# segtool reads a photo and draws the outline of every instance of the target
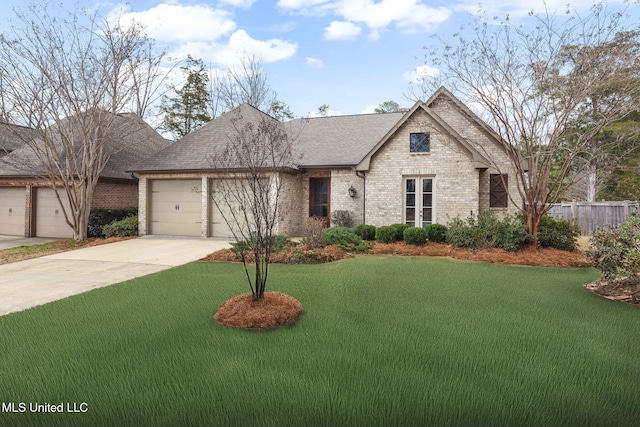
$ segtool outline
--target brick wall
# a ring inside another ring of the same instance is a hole
[[[445,224],[458,215],[465,217],[472,211],[477,212],[479,205],[479,174],[472,164],[468,153],[455,141],[440,130],[422,110],[417,110],[415,116],[406,121],[384,146],[372,157],[370,169],[366,175],[366,223],[378,226],[405,222],[405,217],[403,212],[405,179],[421,177],[433,179],[433,222]],[[430,153],[410,153],[409,149],[410,133],[425,132],[430,134]]]
[[[490,174],[503,173],[508,175],[508,191],[514,202],[509,204],[508,208],[491,208],[500,216],[509,213],[515,213],[522,202],[518,191],[516,175],[504,149],[499,146],[491,136],[476,123],[472,121],[449,99],[443,97],[435,100],[432,106],[433,110],[441,117],[463,137],[475,147],[477,151],[490,161],[491,166],[488,170],[480,171],[479,178],[479,211],[490,209],[489,202],[489,184]]]
[[[303,201],[304,187],[305,180],[303,175],[294,175],[282,173],[278,177],[282,185],[280,197],[280,205],[279,222],[276,233],[291,236],[301,236],[304,216],[302,213],[307,212]]]
[[[92,208],[103,208],[107,209],[116,208],[125,208],[138,206],[138,182],[124,183],[105,182],[99,181],[94,191],[92,204]]]

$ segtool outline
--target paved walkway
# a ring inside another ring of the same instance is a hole
[[[61,253],[9,264],[0,265],[0,315],[12,313],[101,287],[149,274],[198,260],[215,251],[229,246],[229,242],[212,239],[200,239],[144,237]]]

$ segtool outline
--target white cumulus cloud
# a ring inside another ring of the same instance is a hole
[[[357,38],[361,32],[361,28],[357,25],[351,22],[339,21],[332,21],[329,26],[325,28],[324,33],[324,38],[328,40],[351,40]]]
[[[230,17],[229,12],[202,5],[195,5],[191,6],[174,3],[162,3],[148,10],[137,12],[131,11],[130,5],[122,4],[118,5],[109,15],[109,20],[113,22],[119,20],[123,25],[135,21],[144,25],[152,38],[166,42],[185,42],[195,40],[204,40],[213,41],[232,32],[236,29],[236,24]]]
[[[227,44],[214,51],[213,55],[216,62],[228,64],[237,61],[239,56],[256,54],[262,61],[268,63],[288,59],[294,55],[298,47],[297,43],[275,38],[267,40],[258,40],[254,39],[244,30],[238,30],[231,35]]]
[[[321,68],[324,66],[324,62],[320,59],[315,58],[311,57],[306,57],[305,59],[305,63],[310,66],[316,68]]]
[[[256,0],[220,0],[220,3],[228,5],[239,8],[249,9],[251,6],[255,1]]]
[[[404,78],[411,83],[417,84],[426,78],[438,77],[440,73],[438,69],[428,65],[422,65],[417,67],[413,70],[405,72],[403,75]]]
[[[448,7],[431,7],[424,4],[422,0],[383,0],[379,1],[369,0],[280,0],[278,6],[290,12],[308,15],[331,15],[340,19],[333,21],[342,23],[343,28],[325,28],[325,38],[341,29],[345,29],[348,22],[353,30],[354,26],[363,25],[370,30],[369,40],[377,40],[380,36],[380,31],[392,26],[404,32],[412,32],[431,31],[440,24],[448,20],[452,12]]]
[[[241,56],[255,55],[262,61],[268,63],[287,59],[294,55],[298,47],[297,43],[277,38],[262,40],[253,39],[244,29],[238,29],[229,11],[205,5],[185,5],[176,0],[165,0],[165,2],[143,11],[134,12],[128,4],[117,5],[108,16],[111,22],[118,20],[124,25],[135,21],[145,25],[150,36],[162,44],[166,45],[173,58],[184,58],[189,54],[195,58],[203,60],[206,65],[214,63],[228,65],[238,62]],[[229,5],[237,7],[250,7],[255,0],[221,0],[221,5]]]

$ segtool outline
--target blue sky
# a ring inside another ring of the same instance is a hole
[[[118,15],[124,20],[133,18],[145,24],[151,36],[168,49],[174,57],[183,58],[188,54],[219,67],[229,64],[241,53],[255,53],[261,58],[272,87],[291,108],[297,117],[308,115],[323,104],[329,104],[331,114],[355,114],[370,112],[383,101],[394,100],[406,107],[413,103],[403,97],[415,72],[425,69],[424,46],[433,42],[432,35],[447,36],[455,31],[478,10],[478,0],[276,0],[132,0],[124,3],[85,0],[80,4],[99,8],[105,14]],[[507,14],[516,21],[532,10],[542,10],[543,0],[486,0],[481,3],[489,14],[503,17]],[[2,17],[10,16],[12,7],[22,7],[23,0],[4,0],[0,6]],[[568,0],[546,0],[548,9],[564,8]],[[578,0],[571,8],[587,8],[591,0]],[[613,0],[608,2],[612,9],[622,8],[623,0]],[[61,0],[71,10],[76,0]],[[1,31],[6,31],[6,21],[2,20]],[[630,8],[640,9],[636,1]]]

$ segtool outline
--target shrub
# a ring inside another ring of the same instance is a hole
[[[325,245],[335,245],[348,252],[359,252],[367,248],[363,244],[362,240],[352,229],[344,227],[336,227],[325,229],[323,233],[324,241]]]
[[[130,207],[132,208],[110,209],[91,209],[89,214],[87,232],[88,230],[88,237],[103,237],[102,230],[104,226],[110,224],[115,221],[121,220],[134,215],[138,214],[138,207]]]
[[[255,245],[257,237],[252,237],[250,241],[231,242],[231,250],[236,256],[236,257],[240,258],[241,251],[247,253],[253,251],[252,247]],[[281,235],[273,235],[271,239],[271,253],[277,253],[283,251],[287,247],[292,244],[291,240],[287,236]]]
[[[588,253],[594,263],[594,266],[602,271],[603,275],[608,278],[627,277],[632,276],[640,271],[640,217],[632,214],[628,219],[616,227],[598,228],[594,231],[591,237],[592,248]]]
[[[531,236],[527,233],[526,226],[520,217],[517,217],[508,215],[501,221],[497,219],[494,211],[489,210],[481,212],[476,219],[472,213],[465,221],[458,218],[454,219],[449,225],[447,233],[447,240],[454,246],[474,249],[495,247],[504,249],[509,251],[513,251],[518,249],[531,240]]]
[[[404,239],[404,232],[408,227],[409,229],[409,225],[402,223],[398,223],[390,225],[396,230],[396,235],[395,239],[396,241],[400,241]]]
[[[114,221],[102,227],[101,234],[103,236],[106,238],[114,236],[120,237],[129,236],[133,236],[138,234],[138,216],[134,215],[125,218],[121,220]]]
[[[381,242],[386,243],[391,243],[396,241],[397,231],[393,226],[381,226],[376,229],[376,239]]]
[[[407,244],[418,245],[424,245],[427,240],[427,234],[426,230],[420,227],[409,227],[404,230],[403,236],[404,240]]]
[[[577,248],[577,239],[580,234],[580,230],[575,224],[563,219],[556,219],[548,215],[544,215],[541,220],[538,231],[538,238],[539,244],[543,247],[553,247],[561,250],[572,251]]]
[[[363,240],[374,240],[376,235],[376,227],[372,225],[363,224],[359,224],[359,225],[355,227],[355,233],[360,236]]]
[[[481,246],[480,239],[477,235],[478,233],[478,229],[472,214],[466,221],[462,220],[458,216],[449,223],[447,234],[447,241],[455,247],[477,249]]]
[[[325,224],[323,219],[318,217],[309,217],[304,220],[303,226],[303,234],[302,243],[306,244],[312,249],[316,249],[320,247],[324,246],[323,232],[325,228]]]
[[[353,227],[354,221],[351,212],[346,210],[337,210],[332,212],[331,216],[331,220],[332,224],[336,227],[345,227],[349,228]]]
[[[528,234],[526,225],[520,216],[515,216],[507,215],[502,221],[498,221],[498,236],[496,240],[495,246],[508,251],[514,251],[519,249],[527,243],[532,242],[532,236]]]
[[[448,227],[444,225],[440,224],[428,224],[425,228],[427,235],[427,239],[432,242],[439,243],[445,243],[447,240],[447,235]]]

